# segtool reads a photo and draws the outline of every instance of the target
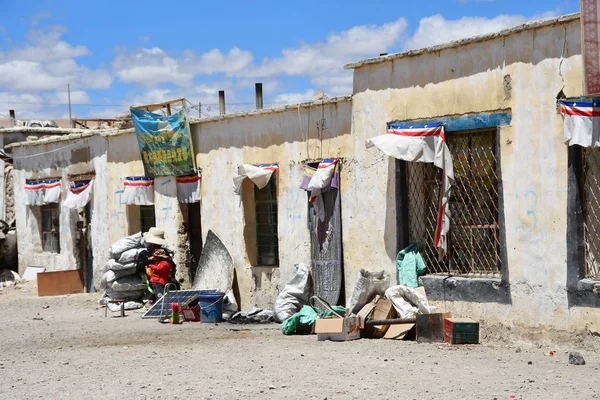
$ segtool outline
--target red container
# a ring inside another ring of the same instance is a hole
[[[200,322],[200,304],[196,305],[196,306],[188,308],[183,308],[181,311],[183,315],[184,320],[188,322]]]

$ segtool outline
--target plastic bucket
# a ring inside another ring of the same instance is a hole
[[[222,321],[222,308],[223,300],[225,293],[217,291],[211,290],[201,290],[199,295],[200,311],[200,322],[205,323],[217,323]]]

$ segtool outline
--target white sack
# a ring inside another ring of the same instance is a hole
[[[229,320],[234,314],[238,312],[238,305],[232,290],[228,290],[223,299],[222,312],[223,310],[223,320]]]
[[[144,281],[140,275],[132,275],[130,276],[123,277],[114,281],[111,287],[115,292],[125,292],[138,291],[146,289],[147,285]]]
[[[125,310],[133,310],[142,308],[144,305],[144,303],[137,301],[125,301],[124,306]],[[107,305],[108,309],[112,312],[119,312],[121,309],[121,304],[112,303],[108,303]]]
[[[384,295],[390,284],[390,275],[384,271],[374,273],[361,269],[349,302],[350,314],[355,315],[377,295]]]
[[[116,280],[128,276],[135,275],[138,269],[134,268],[128,268],[120,270],[109,270],[105,272],[102,276],[100,284],[100,289],[105,289],[111,286],[111,284]]]
[[[126,264],[134,262],[136,262],[138,258],[138,255],[143,251],[147,249],[143,248],[135,248],[126,251],[122,253],[118,261],[118,262],[122,264]]]
[[[280,293],[277,298],[274,305],[274,319],[278,322],[283,322],[300,310],[302,306],[308,304],[310,296],[309,266],[303,263],[295,265],[297,269],[294,276],[286,285]]]
[[[125,264],[121,264],[113,259],[111,259],[103,266],[102,271],[102,273],[106,273],[108,271],[117,271],[128,270],[134,268],[136,268],[136,264],[134,263]]]
[[[388,288],[385,293],[386,298],[391,301],[398,314],[400,314],[401,318],[413,318],[417,313],[422,314],[428,314],[435,310],[435,307],[429,306],[425,291],[423,287],[419,287],[414,289],[410,288],[405,285],[399,285]],[[410,310],[406,303],[409,303],[410,306],[414,306],[414,310]]]
[[[112,245],[110,253],[113,258],[118,259],[120,258],[121,254],[128,250],[141,247],[142,232],[123,238],[119,240]]]

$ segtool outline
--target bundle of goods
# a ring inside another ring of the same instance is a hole
[[[137,265],[138,256],[146,249],[144,245],[141,232],[137,234],[123,238],[113,244],[110,253],[111,257],[104,266],[102,272],[103,273],[100,285],[101,289],[105,289],[105,296],[100,300],[100,304],[106,305],[112,311],[116,311],[120,310],[120,305],[111,303],[108,300],[124,301],[126,310],[138,309],[144,306],[142,299],[148,295],[147,284],[143,269],[140,271]]]

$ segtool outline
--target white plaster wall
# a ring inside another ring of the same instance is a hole
[[[108,236],[105,221],[107,221],[106,210],[106,171],[105,139],[100,136],[90,138],[50,143],[40,145],[12,148],[15,159],[14,180],[16,217],[18,241],[19,267],[20,275],[29,266],[43,266],[48,271],[66,270],[79,268],[76,248],[76,233],[77,211],[60,206],[60,253],[55,254],[42,251],[41,242],[40,212],[38,207],[29,207],[24,204],[24,184],[27,179],[37,179],[62,177],[63,191],[61,198],[61,205],[65,198],[70,175],[96,173],[91,204],[92,214],[92,225],[91,230],[94,262],[93,267],[96,272],[103,265],[108,255]],[[43,152],[43,156],[37,156]]]
[[[581,40],[578,20],[459,47],[362,67],[355,70],[352,133],[354,139],[357,168],[349,175],[349,186],[363,189],[344,196],[344,206],[356,210],[354,216],[344,216],[344,246],[348,249],[347,239],[361,235],[363,226],[370,225],[370,232],[362,234],[363,244],[345,252],[346,266],[363,266],[373,269],[386,268],[395,278],[395,232],[394,163],[376,149],[365,149],[364,142],[367,138],[385,133],[386,123],[395,120],[413,120],[491,111],[511,111],[512,123],[500,130],[501,161],[507,252],[512,304],[448,302],[439,305],[459,315],[469,316],[493,323],[501,322],[525,329],[548,327],[560,330],[574,330],[586,328],[596,332],[600,331],[600,311],[581,307],[569,308],[566,291],[567,147],[563,141],[562,118],[556,108],[556,97],[561,88],[568,97],[582,96]],[[509,74],[511,78],[510,90],[506,90],[504,79]],[[357,207],[361,201],[367,203],[363,208]],[[368,193],[366,200],[360,193]]]
[[[5,181],[5,176],[4,172],[5,168],[5,162],[2,160],[0,160],[0,220],[5,220],[6,218],[6,203],[5,198],[6,194]]]
[[[201,213],[203,238],[210,229],[221,239],[233,257],[241,296],[241,305],[244,309],[255,305],[268,307],[272,304],[279,291],[294,273],[294,264],[301,262],[310,263],[310,239],[307,226],[307,193],[299,188],[302,178],[302,161],[309,159],[350,156],[350,100],[339,103],[300,109],[192,124],[192,131],[198,166],[203,169],[202,198],[202,209]],[[279,169],[276,174],[278,199],[279,269],[251,268],[244,237],[245,216],[240,198],[233,193],[233,177],[237,175],[237,166],[241,164],[258,164],[263,163],[279,163]],[[321,118],[323,111],[327,127],[321,139],[316,129],[316,121]],[[342,208],[345,213],[345,197],[342,193]],[[347,173],[342,168],[342,177]]]

